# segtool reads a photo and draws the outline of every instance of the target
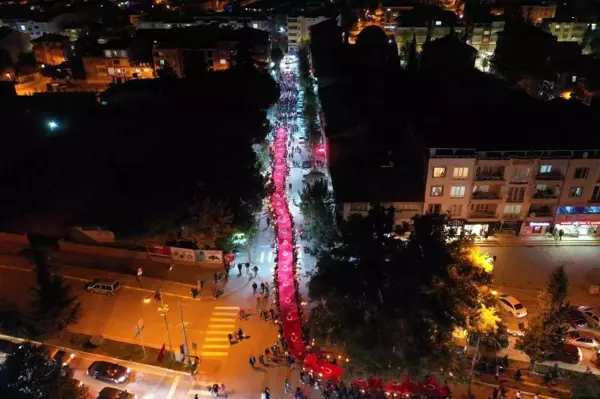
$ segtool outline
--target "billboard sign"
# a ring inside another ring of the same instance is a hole
[[[152,255],[153,256],[166,257],[170,258],[171,256],[171,249],[169,246],[159,245],[151,245],[153,246],[148,246],[147,249],[148,254]]]
[[[219,250],[196,250],[196,262],[219,263],[223,263],[223,252]]]
[[[191,249],[181,248],[175,247],[171,247],[171,258],[176,261],[179,261],[195,263],[196,261],[195,251]]]

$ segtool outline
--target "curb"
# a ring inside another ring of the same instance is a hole
[[[494,388],[499,388],[499,386],[494,384],[477,381],[474,380],[473,383],[474,384],[488,387],[493,389]],[[523,395],[534,397],[536,393],[533,393],[521,390],[517,390]],[[557,399],[557,397],[551,396],[540,395],[542,394],[538,395],[539,398],[550,399]],[[512,391],[516,391],[516,389],[510,388],[507,390]]]
[[[29,342],[33,343],[37,345],[58,348],[58,349],[82,354],[97,356],[97,357],[109,360],[116,360],[116,363],[125,362],[138,366],[148,367],[164,373],[165,371],[174,373],[185,376],[190,376],[190,374],[188,373],[163,367],[156,366],[127,360],[119,359],[107,356],[70,348],[66,347],[44,343],[37,341],[31,340],[0,334],[0,339],[5,339],[11,341],[17,341],[21,343],[25,342]]]

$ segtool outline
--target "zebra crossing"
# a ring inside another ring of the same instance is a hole
[[[236,306],[215,306],[212,311],[205,334],[204,342],[200,352],[201,357],[227,357],[230,347],[228,335],[234,331],[236,322],[238,320],[240,307]]]
[[[254,258],[255,262],[260,263],[273,263],[274,261],[275,256],[274,251],[273,249],[269,247],[268,249],[260,251],[260,253],[256,255],[255,260]]]

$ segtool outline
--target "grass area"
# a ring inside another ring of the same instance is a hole
[[[158,349],[146,347],[145,350],[146,356],[144,356],[144,351],[140,345],[133,344],[107,339],[103,339],[102,343],[98,346],[91,345],[89,341],[91,336],[68,331],[64,331],[60,336],[46,340],[45,343],[68,348],[119,359],[129,361],[180,371],[186,371],[186,366],[181,362],[170,361],[170,354],[165,352],[164,362],[159,362],[157,358],[159,351]]]

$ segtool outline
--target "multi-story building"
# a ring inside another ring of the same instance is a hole
[[[445,37],[453,31],[459,35],[463,35],[465,30],[464,24],[459,24],[456,16],[453,12],[432,8],[416,8],[403,14],[398,19],[398,24],[396,28],[396,42],[400,48],[415,37],[417,45],[417,50],[421,52],[423,44],[429,39],[433,40]]]
[[[300,44],[309,39],[309,28],[314,25],[330,18],[322,16],[305,16],[299,15],[297,16],[288,16],[287,19],[288,52],[292,53],[296,52]]]
[[[567,41],[574,42],[581,44],[590,23],[586,22],[572,20],[570,21],[561,21],[554,19],[547,19],[549,20],[544,20],[542,25],[543,29],[555,36],[558,42],[563,42]]]
[[[505,23],[504,21],[496,20],[494,21],[478,22],[474,22],[472,31],[467,43],[473,47],[483,56],[488,56],[493,54],[495,50],[498,37],[498,33],[504,29]]]
[[[425,193],[424,212],[449,213],[455,224],[472,233],[480,235],[491,234],[500,230],[511,230],[518,234],[541,234],[563,230],[566,235],[596,234],[596,226],[600,225],[600,150],[562,151],[479,151],[464,149],[430,149],[430,154]]]
[[[32,44],[36,62],[45,65],[58,65],[66,61],[68,58],[70,50],[70,41],[68,37],[54,34],[46,34],[36,39],[32,40]]]
[[[555,17],[557,6],[556,2],[543,0],[535,1],[523,2],[520,5],[520,7],[523,18],[530,21],[535,24],[540,24],[546,19],[550,19]]]
[[[32,19],[20,18],[4,18],[0,19],[0,26],[6,26],[16,30],[22,33],[28,34],[32,39],[36,39],[46,34],[58,34],[58,28],[57,23],[53,20],[40,15],[36,16],[32,15]]]
[[[106,44],[101,54],[83,56],[82,59],[87,78],[90,83],[108,83],[121,82],[133,79],[142,79],[155,77],[154,70],[152,63],[141,61],[134,56],[130,48],[130,42],[113,41]]]

